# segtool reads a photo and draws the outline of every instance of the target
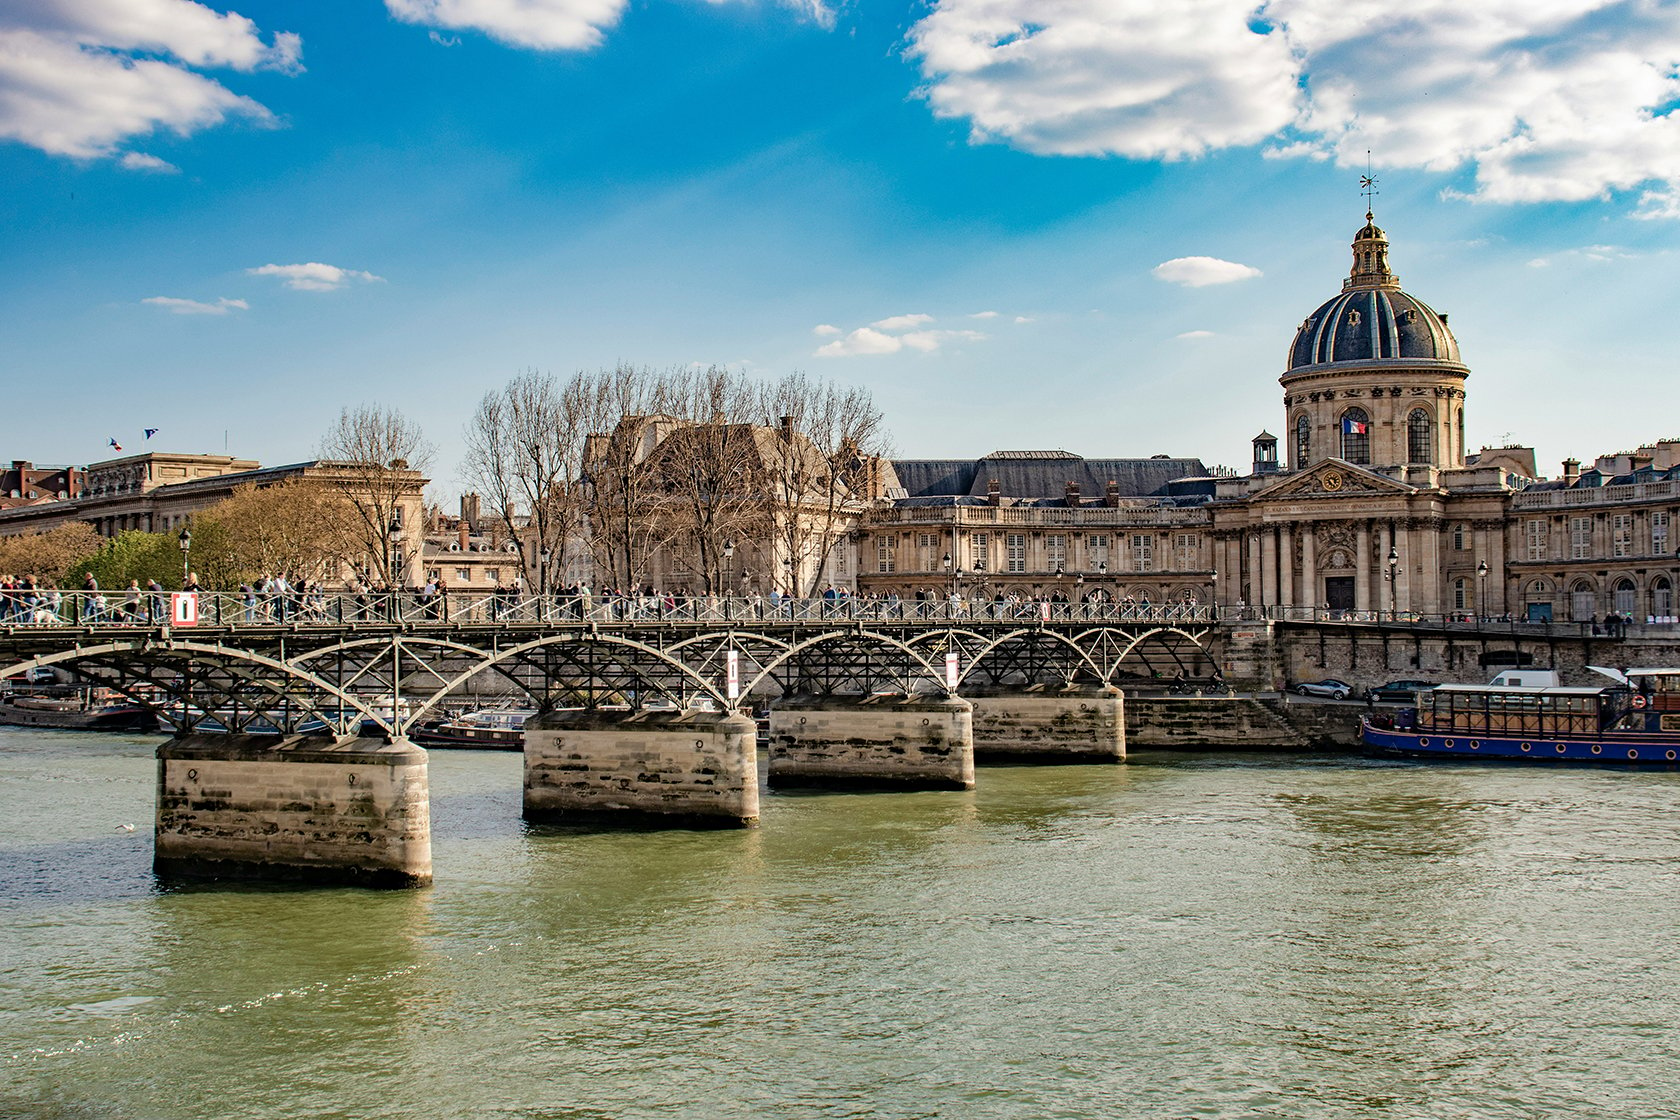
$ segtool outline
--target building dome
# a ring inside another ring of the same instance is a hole
[[[1286,369],[1290,372],[1336,363],[1390,362],[1410,366],[1442,365],[1463,368],[1458,346],[1443,316],[1403,290],[1388,266],[1386,237],[1367,212],[1365,226],[1358,231],[1353,243],[1354,265],[1341,294],[1323,303],[1301,324],[1291,346]]]

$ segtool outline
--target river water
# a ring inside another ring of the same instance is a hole
[[[561,832],[521,826],[518,755],[432,752],[435,887],[405,894],[323,889],[159,890],[149,872],[155,738],[0,730],[0,1116],[65,1120],[346,1117],[637,1120],[644,1118],[1424,1118],[1655,1117],[1680,1115],[1680,778],[1675,773],[1378,763],[1345,757],[1139,756],[1125,766],[982,768],[974,793],[766,795],[761,829],[730,833]]]

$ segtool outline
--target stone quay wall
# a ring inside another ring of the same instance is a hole
[[[1125,708],[1127,741],[1131,750],[1232,751],[1293,751],[1358,747],[1359,721],[1365,713],[1363,705],[1296,702],[1287,697],[1134,697],[1127,697]]]
[[[770,711],[768,779],[771,785],[903,789],[970,789],[975,785],[973,707],[967,699],[893,695],[867,697],[789,696],[774,700]]]
[[[1029,688],[1015,693],[995,692],[963,693],[973,706],[974,752],[977,760],[1009,760],[1067,762],[1125,761],[1127,740],[1123,697],[1118,689],[1087,686]]]
[[[168,877],[293,880],[389,887],[427,886],[432,880],[427,752],[408,743],[386,744],[364,739],[201,734],[168,741],[158,749],[158,789],[154,858],[156,873]]]
[[[745,716],[703,711],[596,711],[567,709],[542,713],[524,723],[524,815],[529,820],[553,823],[622,823],[653,827],[743,827],[757,824],[759,811],[755,723]]]

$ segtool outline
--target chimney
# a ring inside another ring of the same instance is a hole
[[[991,478],[988,482],[987,505],[996,507],[1001,505],[1001,492],[1000,481],[995,478]]]
[[[1064,502],[1069,508],[1078,508],[1081,504],[1081,496],[1080,487],[1077,481],[1069,480],[1066,484]]]
[[[1118,508],[1120,499],[1119,489],[1117,481],[1113,480],[1107,481],[1104,503],[1107,508]]]
[[[780,418],[780,436],[784,443],[791,443],[793,439],[795,418],[790,415],[785,415]]]
[[[458,524],[457,537],[459,549],[464,552],[469,550],[469,542],[470,528],[464,519]]]
[[[461,520],[471,529],[475,532],[479,530],[480,522],[480,497],[475,493],[469,492],[462,495],[460,501],[460,512]]]
[[[1563,461],[1563,481],[1571,483],[1578,479],[1580,474],[1580,462],[1578,459],[1570,458]]]

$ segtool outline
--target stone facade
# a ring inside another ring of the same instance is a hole
[[[1081,686],[1063,688],[1043,687],[992,695],[964,693],[973,706],[974,752],[977,760],[1005,760],[1069,762],[1118,762],[1126,759],[1126,729],[1123,697],[1118,689]]]
[[[972,705],[966,699],[892,695],[863,697],[791,696],[777,699],[771,707],[768,779],[771,785],[903,789],[969,789],[975,785]]]

